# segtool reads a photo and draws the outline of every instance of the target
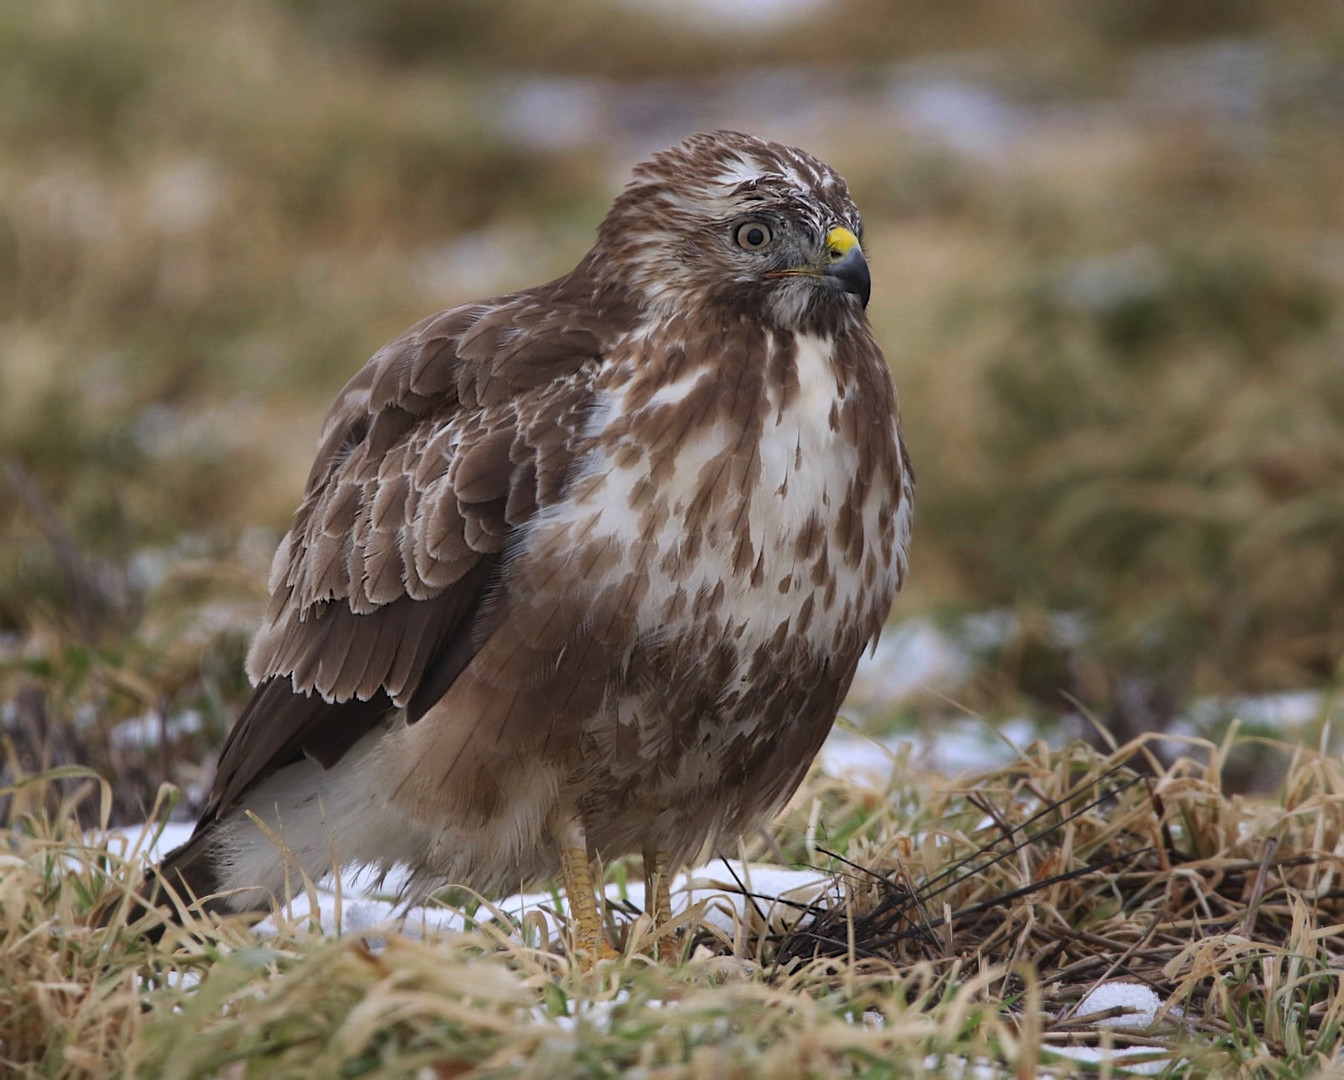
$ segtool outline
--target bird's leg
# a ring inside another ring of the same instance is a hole
[[[571,935],[575,949],[588,954],[590,964],[599,959],[610,959],[619,955],[607,941],[603,933],[583,824],[577,813],[563,813],[553,818],[552,829],[559,849],[562,883],[569,907],[572,923]]]
[[[669,859],[666,850],[646,849],[643,854],[646,903],[646,909],[653,921],[655,930],[660,928],[667,922],[671,915]]]
[[[672,939],[665,939],[658,934],[671,918],[670,875],[669,857],[666,850],[646,848],[643,853],[646,910],[653,922],[655,958],[675,960],[678,951]]]
[[[569,906],[572,923],[571,931],[576,949],[597,955],[605,943],[603,938],[600,915],[595,897],[593,878],[587,852],[583,846],[565,846],[560,851],[562,882]]]

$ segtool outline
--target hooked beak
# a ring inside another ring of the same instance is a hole
[[[847,227],[835,226],[828,231],[826,237],[826,250],[830,264],[823,270],[823,275],[841,289],[859,297],[863,307],[867,307],[871,292],[871,279],[869,269],[857,237]]]

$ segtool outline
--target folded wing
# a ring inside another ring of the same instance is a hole
[[[599,325],[555,299],[533,293],[447,311],[418,324],[376,354],[343,390],[326,419],[320,448],[301,506],[272,563],[270,606],[249,654],[248,669],[257,689],[227,738],[197,838],[260,781],[305,756],[330,768],[363,736],[400,708],[413,724],[444,695],[488,639],[508,551],[538,509],[561,497],[580,441],[605,343]]]

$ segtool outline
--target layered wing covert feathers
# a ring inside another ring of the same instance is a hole
[[[198,834],[261,780],[305,755],[328,767],[396,708],[405,708],[412,724],[442,697],[490,635],[493,594],[511,538],[538,510],[559,498],[566,484],[604,348],[597,318],[564,302],[557,282],[552,287],[432,315],[380,350],[345,387],[328,414],[305,496],[271,566],[269,610],[248,656],[248,672],[258,689],[228,736]]]

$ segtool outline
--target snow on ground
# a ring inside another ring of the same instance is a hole
[[[834,885],[830,874],[734,860],[721,860],[678,875],[672,884],[673,916],[700,902],[706,905],[702,918],[728,935],[755,934],[767,928],[777,930],[798,922],[813,903],[824,902]],[[324,933],[401,934],[416,938],[463,929],[463,913],[437,904],[403,904],[392,899],[405,876],[389,875],[376,892],[368,890],[368,876],[352,871],[335,884],[316,887],[317,911],[310,910],[307,896],[296,897],[289,912],[290,920],[318,921]],[[1164,1003],[1149,987],[1113,981],[1099,985],[1072,1010],[1072,1019],[1083,1022],[1094,1016],[1094,1028],[1143,1032],[1156,1024]],[[1052,1055],[1101,1066],[1117,1075],[1155,1075],[1168,1066],[1169,1056],[1151,1046],[1132,1048],[1051,1046]],[[481,923],[492,917],[491,909],[529,927],[544,927],[547,935],[558,938],[557,896],[549,892],[520,893],[477,910],[472,918]],[[169,823],[154,838],[142,829],[120,831],[127,845],[136,845],[147,863],[189,838],[191,824]],[[643,883],[631,882],[623,887],[614,883],[606,887],[607,902],[644,908]],[[996,1078],[1008,1075],[994,1066],[963,1062],[962,1076]],[[596,1003],[582,1009],[584,1022],[601,1023],[615,1002]],[[261,937],[276,934],[275,918],[267,918],[254,928]],[[551,1017],[547,1011],[544,1018],[568,1025],[577,1022],[577,1017]],[[199,978],[199,972],[183,973],[183,985],[193,985]],[[883,1024],[881,1014],[864,1014],[863,1023]]]
[[[715,861],[677,875],[672,884],[673,916],[698,903],[706,903],[704,921],[731,935],[746,927],[755,932],[766,926],[778,929],[797,921],[798,913],[823,897],[832,884],[831,874],[728,859]],[[366,872],[354,870],[342,874],[339,882],[322,883],[314,889],[318,909],[310,909],[308,896],[302,892],[293,898],[287,915],[293,920],[318,921],[325,933],[394,930],[417,938],[428,933],[463,929],[463,913],[438,904],[405,903],[397,899],[407,875],[395,870],[378,883]],[[484,906],[472,916],[477,923],[491,918],[490,909],[520,922],[529,916],[539,916],[550,935],[558,934],[557,895],[549,891],[516,894]],[[155,838],[139,825],[113,831],[129,851],[135,849],[147,865],[190,838],[190,823],[168,823]],[[605,888],[609,903],[644,910],[644,885],[638,880],[626,884],[612,883]],[[276,933],[275,919],[268,918],[256,926],[262,936]]]
[[[1119,982],[1107,982],[1097,986],[1082,999],[1073,1011],[1074,1020],[1085,1022],[1090,1017],[1094,1017],[1093,1026],[1098,1029],[1125,1030],[1141,1033],[1157,1025],[1164,1002],[1150,987],[1136,984]],[[1155,1075],[1171,1068],[1171,1055],[1158,1046],[1117,1047],[1098,1047],[1070,1046],[1051,1046],[1050,1053],[1077,1061],[1097,1064],[1106,1063],[1113,1070],[1132,1075]],[[1178,1012],[1168,1019],[1180,1018]]]
[[[1113,982],[1100,985],[1081,1000],[1073,1013],[1076,1018],[1115,1012],[1119,1015],[1098,1017],[1097,1025],[1101,1027],[1137,1029],[1141,1030],[1150,1027],[1156,1020],[1163,1003],[1156,993],[1148,986],[1126,983]]]
[[[1041,736],[1038,727],[1030,718],[1018,717],[990,724],[976,718],[958,717],[939,721],[935,734],[928,736],[921,732],[903,732],[893,735],[874,737],[844,729],[835,730],[822,747],[821,765],[828,774],[880,790],[888,785],[897,757],[908,751],[915,766],[921,770],[953,777],[963,773],[980,772],[1002,767],[1017,759],[1022,751]]]
[[[833,882],[830,874],[728,860],[721,860],[677,875],[672,884],[672,905],[674,917],[697,903],[705,903],[704,921],[730,935],[746,929],[756,933],[765,926],[780,928],[797,921],[799,912],[824,895]],[[354,872],[342,876],[340,884],[323,885],[315,890],[318,906],[316,917],[325,933],[392,930],[417,938],[434,933],[462,930],[466,919],[461,911],[434,903],[404,903],[395,899],[405,875],[389,875],[376,891],[369,891],[367,875]],[[484,905],[471,916],[475,922],[489,921],[496,913],[520,923],[539,920],[548,935],[559,938],[559,896],[554,892],[519,893]],[[627,884],[609,883],[604,891],[609,903],[644,910],[644,883],[633,880]],[[306,921],[315,917],[304,895],[293,899],[289,917]],[[270,917],[256,926],[262,936],[276,932],[275,920]]]

